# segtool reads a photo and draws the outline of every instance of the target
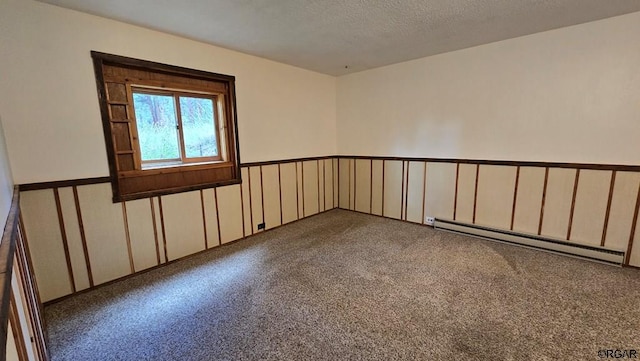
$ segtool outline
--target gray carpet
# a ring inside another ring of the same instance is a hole
[[[618,268],[439,231],[427,227],[336,209],[170,265],[57,303],[45,309],[52,360],[454,360],[523,360],[598,359],[598,349],[640,349],[640,270]]]

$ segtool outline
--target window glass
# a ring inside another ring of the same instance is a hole
[[[153,161],[167,161],[180,159],[180,149],[178,141],[178,124],[176,116],[174,97],[169,95],[162,95],[139,93],[134,92],[133,95],[135,114],[142,162]]]
[[[216,157],[219,155],[217,142],[215,113],[213,100],[207,98],[189,97],[181,96],[179,99],[185,150],[185,155],[187,158],[210,157]]]

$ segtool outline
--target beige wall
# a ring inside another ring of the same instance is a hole
[[[640,154],[637,143],[640,138],[640,71],[640,47],[636,46],[640,33],[640,12],[536,34],[370,70],[338,78],[337,113],[338,154],[520,160],[640,164]]]
[[[92,64],[89,51],[93,50],[236,76],[238,117],[241,161],[245,162],[335,154],[336,150],[335,121],[335,78],[317,73],[162,33],[29,0],[2,0],[0,5],[0,67],[3,76],[0,85],[0,104],[15,183],[24,183],[102,176],[109,175]]]

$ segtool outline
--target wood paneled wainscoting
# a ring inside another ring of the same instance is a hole
[[[48,302],[201,252],[264,231],[258,227],[264,222],[266,230],[335,208],[338,202],[334,173],[339,163],[332,157],[316,157],[242,164],[242,184],[238,184],[117,203],[112,202],[111,186],[107,177],[20,185],[21,204],[26,232],[29,239],[35,274],[43,301]]]
[[[640,220],[638,216],[640,204],[640,166],[559,163],[420,158],[339,156],[337,173],[338,181],[338,204],[339,208],[424,224],[426,217],[434,217],[555,238],[586,245],[601,246],[626,252],[625,265],[640,267]]]

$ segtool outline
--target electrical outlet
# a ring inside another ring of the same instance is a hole
[[[259,224],[258,223],[257,229],[260,230],[264,230],[265,228],[265,224],[264,222]]]
[[[426,217],[425,222],[428,225],[434,225],[435,219],[434,217]]]

